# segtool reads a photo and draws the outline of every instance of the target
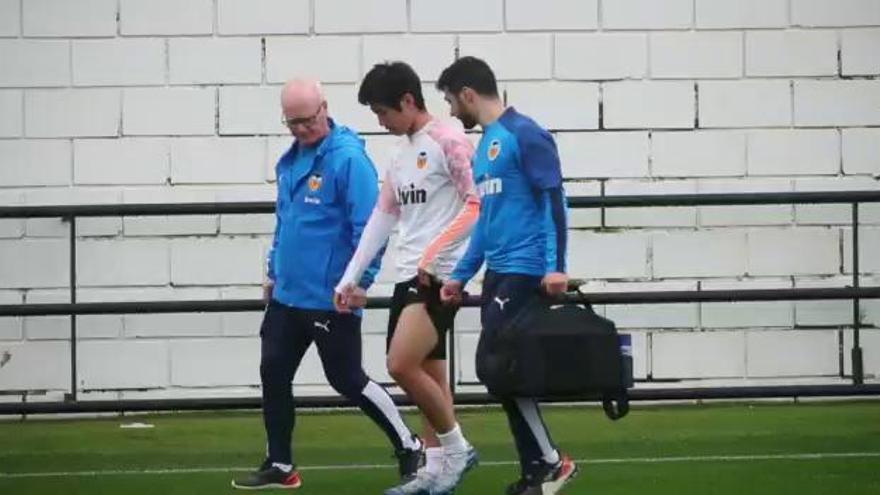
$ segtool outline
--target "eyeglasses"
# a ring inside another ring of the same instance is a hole
[[[324,103],[321,104],[313,115],[305,117],[288,118],[282,114],[281,120],[283,125],[287,126],[289,128],[294,128],[295,126],[312,127],[317,123],[317,119],[324,107]]]

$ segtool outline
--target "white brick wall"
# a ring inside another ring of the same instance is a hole
[[[171,140],[171,179],[174,184],[213,183],[263,183],[265,179],[266,142],[261,138],[236,138],[180,138]]]
[[[700,208],[700,221],[702,226],[780,225],[793,223],[793,207],[789,205],[768,205],[764,206],[717,206]],[[762,192],[766,193],[781,192],[791,192],[793,189],[791,180],[781,179],[744,179],[704,180],[698,181],[698,193],[749,193]]]
[[[25,93],[25,134],[29,137],[104,137],[117,136],[119,132],[120,110],[120,98],[118,89],[64,89],[62,90],[34,90]]]
[[[10,343],[2,342],[0,346],[0,354],[7,352],[12,356],[0,375],[0,389],[7,390],[38,390],[65,389],[70,386],[70,355],[69,344],[62,342],[34,342]],[[41,366],[34,366],[34,363],[46,363]]]
[[[121,184],[164,184],[169,176],[169,150],[167,138],[124,138],[122,139],[99,139],[75,140],[73,146],[74,183],[94,185]]]
[[[450,110],[432,83],[458,53],[483,55],[495,70],[507,101],[548,128],[557,140],[569,195],[866,190],[880,189],[880,84],[880,4],[875,0],[491,0],[480,1],[380,0],[0,0],[0,201],[1,205],[274,200],[274,163],[292,140],[280,122],[279,93],[283,81],[302,74],[323,78],[333,118],[363,133],[380,172],[393,140],[356,98],[360,78],[377,61],[403,59],[422,75],[429,110],[441,117]],[[572,209],[570,269],[598,290],[685,290],[711,288],[843,286],[848,283],[850,234],[848,205],[772,205],[690,208]],[[274,226],[274,215],[82,218],[78,221],[81,300],[258,298],[265,252]],[[636,333],[640,376],[707,377],[837,376],[835,352],[789,331],[797,357],[775,363],[753,352],[754,339],[799,325],[835,327],[849,322],[848,302],[804,302],[611,306],[599,309]],[[212,396],[258,383],[256,336],[260,313],[237,314],[97,316],[79,319],[81,336],[99,356],[80,387],[148,387],[125,397],[189,396],[195,386]],[[0,300],[38,302],[67,300],[67,223],[57,219],[0,219]],[[68,317],[0,320],[0,341],[49,344],[68,335]],[[873,284],[878,272],[880,206],[862,206],[862,269]],[[384,311],[369,316],[368,369],[383,380]],[[33,380],[17,370],[14,387],[68,388],[67,363]],[[473,379],[472,355],[479,325],[472,310],[459,341],[464,375]],[[138,351],[145,343],[146,369],[120,378],[111,372],[115,356]],[[311,352],[296,383],[327,390],[318,358]],[[390,291],[392,254],[373,294]],[[789,346],[787,338],[765,342],[777,353]],[[864,303],[871,316],[880,304]],[[32,358],[51,357],[43,347]],[[211,352],[223,357],[223,366],[216,365]]]
[[[573,132],[557,133],[556,138],[564,176],[568,178],[580,177],[641,177],[648,174],[649,138],[647,132]]]
[[[22,339],[22,318],[16,317],[2,317],[0,320],[0,347],[2,347],[2,341],[17,341]],[[22,304],[23,300],[22,293],[17,291],[0,291],[0,304]]]
[[[701,277],[740,276],[744,274],[746,269],[746,236],[744,232],[706,231],[708,232],[672,234],[659,234],[653,237],[653,267],[654,275],[661,278],[691,276]]]
[[[880,74],[880,51],[876,50],[880,43],[880,29],[864,29],[844,30],[841,34],[841,74],[846,75],[873,75]]]
[[[207,337],[220,335],[222,328],[222,316],[218,313],[204,313],[198,314],[194,313],[182,314],[169,313],[162,314],[125,315],[125,332],[127,337],[149,338],[166,337]]]
[[[375,64],[387,61],[401,60],[412,66],[422,81],[435,81],[445,67],[452,63],[454,59],[454,48],[457,41],[454,36],[444,34],[430,35],[372,35],[363,37],[363,71],[365,75]]]
[[[542,83],[519,82],[507,84],[508,104],[537,121],[541,126],[554,129],[598,129],[598,84],[577,82],[559,82],[550,84]]]
[[[23,92],[19,90],[0,90],[0,137],[18,137],[22,135],[23,127]]]
[[[78,386],[87,389],[161,388],[168,385],[168,345],[164,342],[146,342],[96,341],[81,343],[78,349],[77,363],[78,369]]]
[[[675,177],[742,176],[746,170],[746,138],[744,133],[737,131],[701,131],[697,132],[656,132],[652,134],[651,144],[652,172],[654,176]]]
[[[0,36],[6,37],[8,36],[13,37],[19,35],[21,26],[20,22],[21,16],[21,0],[0,0]]]
[[[546,34],[522,33],[524,34],[503,34],[463,35],[459,37],[460,55],[465,56],[474,56],[486,60],[493,60],[492,68],[498,80],[549,79],[552,73],[552,60],[553,48],[551,36]]]
[[[690,32],[686,33],[656,33],[650,35],[650,64],[652,78],[734,78],[742,75],[742,34],[737,32]]]
[[[173,342],[170,349],[171,372],[170,376],[172,384],[177,386],[255,385],[260,383],[259,370],[260,339],[247,339],[235,338],[220,340],[185,340]],[[218,362],[223,364],[217,367]]]
[[[748,273],[753,276],[818,275],[831,275],[839,272],[840,264],[839,248],[840,244],[838,232],[834,230],[815,228],[798,228],[800,229],[778,230],[754,229],[748,233]]]
[[[146,236],[182,236],[205,235],[216,235],[218,231],[218,220],[216,215],[188,215],[184,216],[125,216],[123,231],[125,236],[129,237]]]
[[[778,176],[811,175],[834,175],[840,172],[840,136],[836,130],[764,130],[760,131],[751,131],[748,136],[748,175],[774,175]]]
[[[695,7],[695,13],[696,27],[702,29],[758,28],[788,27],[788,0],[738,0],[734,2],[727,0],[696,0]]]
[[[699,305],[688,303],[675,303],[671,304],[612,305],[606,306],[605,315],[616,323],[618,328],[663,329],[690,329],[698,326],[699,316]],[[696,290],[696,283],[684,281],[674,282],[624,283],[619,284],[609,283],[603,291],[625,292],[640,291],[689,291]]]
[[[69,261],[67,241],[63,240],[0,240],[0,288],[64,287],[69,284]]]
[[[610,208],[605,211],[605,224],[611,228],[620,227],[692,227],[696,225],[696,208],[678,207],[652,207],[648,208]],[[605,193],[610,196],[623,195],[655,195],[678,194],[696,194],[696,183],[688,181],[673,181],[651,182],[611,180],[606,183]]]
[[[851,81],[795,81],[794,86],[794,125],[799,126],[845,126],[880,125],[880,80],[853,80]]]
[[[280,96],[280,87],[221,87],[219,91],[219,131],[221,135],[274,134],[288,133],[281,121]]]
[[[838,362],[838,336],[836,331],[824,330],[812,330],[810,331],[770,331],[750,332],[746,333],[746,352],[748,356],[747,372],[749,377],[759,377],[837,375],[839,371]]]
[[[67,86],[70,81],[70,57],[69,42],[58,40],[0,40],[0,66],[4,67],[0,75],[0,87],[46,87]]]
[[[466,0],[450,0],[443,2],[437,2],[433,0],[410,0],[411,29],[415,32],[441,32],[445,31],[462,32],[485,31],[494,32],[502,30],[503,20],[503,0],[484,0],[477,2]]]
[[[310,26],[310,0],[217,0],[217,33],[225,35],[262,34],[307,34]]]
[[[72,42],[72,50],[73,84],[79,86],[162,85],[166,79],[166,55],[165,42],[157,38],[140,38],[136,39],[92,40],[76,40]]]
[[[318,78],[326,83],[349,83],[357,81],[361,72],[359,59],[360,49],[359,38],[347,36],[322,36],[320,37],[272,37],[266,39],[266,80],[271,83],[282,83],[297,75],[305,75]],[[328,60],[334,60],[332,64],[325,63]]]
[[[693,25],[693,0],[615,0],[615,1],[602,1],[602,28],[609,29],[687,29]]]
[[[842,133],[842,156],[843,170],[845,174],[871,174],[875,176],[880,176],[880,140],[880,129],[844,129]]]
[[[629,82],[609,83],[603,84],[604,112],[604,123],[606,128],[692,128],[694,124],[694,85],[689,82],[669,81],[671,82]]]
[[[120,34],[125,35],[186,35],[209,34],[213,33],[213,0],[119,0],[119,18]]]
[[[710,303],[701,303],[701,323],[704,328],[731,328],[790,327],[794,322],[794,303],[789,301],[774,301],[768,302]],[[702,290],[746,290],[769,289],[792,289],[791,280],[777,279],[770,280],[720,281],[704,281],[701,286]]]
[[[125,135],[209,135],[214,134],[215,120],[215,106],[216,93],[215,89],[199,88],[138,88],[123,90],[123,103],[122,130]]]
[[[32,186],[65,185],[70,184],[71,168],[71,146],[69,140],[0,140],[0,156],[3,160],[0,170],[0,184],[7,186]]]
[[[745,375],[746,365],[744,354],[746,340],[743,332],[717,332],[686,333],[662,333],[653,335],[652,356],[652,369],[654,378],[714,378],[741,377]]]
[[[315,13],[315,32],[320,34],[327,33],[356,33],[379,32],[404,32],[407,28],[407,19],[406,0],[363,0],[353,3],[346,0],[325,0],[314,3]]]
[[[577,30],[596,29],[598,25],[598,0],[548,0],[538,3],[531,0],[505,0],[505,25],[507,29],[512,31],[545,30]]]
[[[207,239],[199,240],[182,239],[171,241],[171,282],[175,285],[212,285],[257,284],[263,282],[264,260],[261,241],[252,239]],[[217,266],[223,266],[225,270],[217,270]]]
[[[808,26],[841,26],[876,25],[880,24],[880,5],[874,0],[791,0],[791,20],[793,25]]]
[[[77,281],[80,286],[117,286],[166,285],[169,281],[169,246],[166,240],[90,240],[77,243]]]
[[[772,76],[814,76],[833,75],[837,73],[837,33],[830,31],[753,31],[746,33],[746,75],[759,77]]]
[[[647,258],[648,240],[644,235],[636,234],[599,234],[577,231],[573,231],[569,233],[568,244],[568,271],[571,276],[577,278],[644,278],[648,272]],[[583,253],[577,256],[573,253]]]
[[[627,78],[638,79],[644,77],[647,72],[647,57],[648,43],[646,34],[630,33],[607,33],[579,34],[556,34],[555,39],[555,77],[561,79],[581,79],[594,80],[623,79]]]
[[[31,37],[53,37],[96,36],[113,37],[116,33],[117,0],[78,0],[74,2],[66,0],[23,0],[23,35]]]
[[[700,127],[744,127],[789,126],[792,119],[790,88],[788,81],[708,81],[698,83],[699,95],[698,99]]]
[[[207,84],[260,83],[262,77],[261,58],[261,42],[259,38],[211,38],[207,39],[191,38],[182,38],[169,40],[169,79],[171,84]]]

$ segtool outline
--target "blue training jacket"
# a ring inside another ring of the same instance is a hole
[[[542,128],[533,120],[510,107],[496,121],[484,127],[482,136],[473,159],[473,173],[477,191],[481,199],[479,220],[472,231],[468,249],[455,268],[451,278],[465,283],[474,276],[485,260],[488,269],[499,273],[543,276],[549,272],[566,272],[567,222],[560,161],[555,142],[549,132]]]
[[[352,129],[331,122],[331,132],[321,142],[313,153],[300,153],[300,146],[296,141],[276,164],[277,187],[276,224],[273,244],[268,256],[268,277],[274,281],[273,299],[285,305],[305,309],[332,310],[334,289],[353,254],[378,197],[378,178],[374,165],[367,155],[363,141]],[[379,268],[382,253],[379,253],[359,283],[366,289],[371,285]]]

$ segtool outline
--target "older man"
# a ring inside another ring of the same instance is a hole
[[[378,196],[377,173],[366,153],[363,142],[355,132],[334,122],[328,115],[328,108],[320,84],[313,80],[292,80],[282,90],[281,102],[284,122],[295,139],[291,147],[280,159],[276,167],[278,189],[275,237],[268,258],[268,281],[264,288],[267,307],[260,332],[262,343],[260,372],[262,384],[264,422],[268,440],[268,455],[261,467],[246,478],[232,481],[236,488],[298,488],[302,483],[293,461],[291,442],[295,413],[291,386],[294,375],[306,351],[314,341],[330,385],[358,406],[383,430],[395,448],[402,478],[412,475],[418,466],[422,448],[420,440],[409,431],[387,391],[367,377],[362,367],[360,312],[338,313],[333,306],[334,288],[352,256]],[[378,257],[359,280],[354,298],[363,298],[378,269]]]

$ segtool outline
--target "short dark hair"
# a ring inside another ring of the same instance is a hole
[[[364,105],[379,104],[401,111],[400,101],[407,92],[413,96],[417,109],[426,110],[420,78],[409,65],[401,61],[377,63],[365,76],[360,86],[358,94],[358,102]]]
[[[443,71],[436,84],[438,90],[457,94],[465,87],[471,88],[482,96],[493,97],[498,97],[497,83],[494,73],[486,62],[473,56],[465,56],[458,59]]]

